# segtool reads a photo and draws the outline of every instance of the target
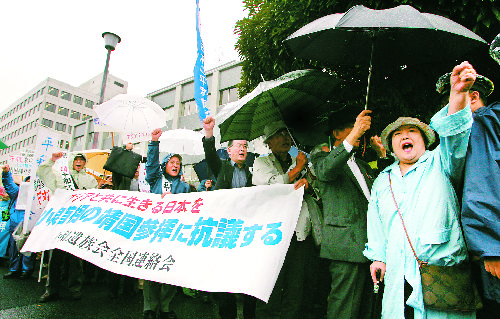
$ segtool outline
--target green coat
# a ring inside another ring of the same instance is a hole
[[[53,192],[58,188],[67,189],[66,185],[63,181],[63,177],[61,173],[54,170],[53,167],[55,163],[50,159],[40,164],[37,170],[37,175],[44,184]],[[98,184],[96,178],[90,175],[85,172],[85,167],[78,172],[73,169],[74,156],[70,155],[68,159],[68,166],[69,172],[78,186],[79,189],[93,189],[97,188]]]

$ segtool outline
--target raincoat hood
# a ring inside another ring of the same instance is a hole
[[[168,179],[176,178],[180,178],[183,173],[182,168],[182,158],[179,154],[169,153],[163,159],[160,166],[161,167],[161,171],[163,176]],[[179,173],[176,177],[167,174],[165,170],[167,163],[172,157],[178,157],[181,163]]]
[[[85,159],[85,163],[81,171],[81,172],[85,172],[86,165],[88,161],[88,159],[86,155],[82,153],[70,153],[68,157],[68,168],[72,176],[73,175],[79,173],[73,168],[73,164],[76,157],[84,157]]]

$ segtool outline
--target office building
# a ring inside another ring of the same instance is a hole
[[[25,151],[33,150],[35,145],[39,127],[43,126],[51,129],[60,134],[58,144],[59,148],[69,150],[74,126],[90,119],[94,116],[93,107],[98,102],[102,80],[102,73],[78,87],[50,78],[44,80],[0,113],[0,138],[9,147],[0,151],[0,164],[6,164],[10,155],[18,155]],[[105,95],[105,101],[118,94],[127,92],[128,83],[110,74],[107,80]]]

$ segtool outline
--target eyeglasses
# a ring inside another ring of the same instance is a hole
[[[234,147],[240,149],[247,149],[248,145],[247,147],[247,144],[243,144],[237,143],[238,144],[233,144],[229,147]]]

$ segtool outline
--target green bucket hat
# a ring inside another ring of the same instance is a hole
[[[479,91],[482,96],[487,97],[494,91],[494,85],[492,81],[486,77],[481,75],[477,75],[477,77],[471,89],[473,91]],[[451,71],[441,76],[436,83],[436,91],[441,94],[448,94],[450,91],[450,83]]]
[[[413,125],[417,126],[424,135],[425,135],[427,143],[425,144],[427,149],[435,140],[435,135],[434,131],[430,127],[430,126],[426,124],[415,118],[407,117],[400,117],[395,121],[388,125],[382,132],[381,137],[382,143],[386,150],[392,150],[392,141],[388,140],[393,132],[400,127],[406,125]]]

